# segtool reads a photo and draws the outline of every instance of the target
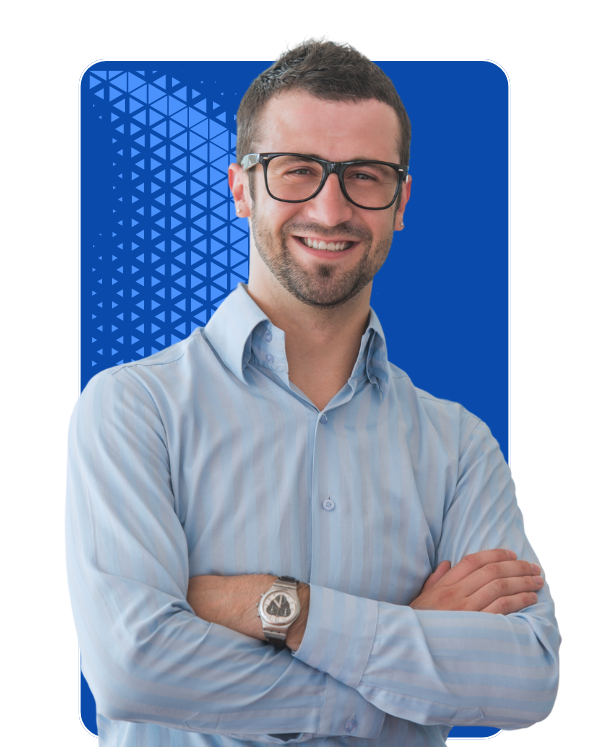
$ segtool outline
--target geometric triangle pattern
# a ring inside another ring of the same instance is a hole
[[[81,91],[95,118],[94,144],[87,142],[91,134],[82,132],[83,153],[93,145],[100,151],[100,162],[88,163],[82,158],[82,171],[95,171],[99,185],[82,191],[83,267],[89,282],[82,282],[83,310],[92,316],[84,329],[91,331],[91,340],[83,340],[83,385],[100,370],[121,363],[141,359],[185,338],[198,326],[204,326],[220,303],[239,282],[248,282],[249,240],[247,221],[236,216],[227,180],[227,167],[235,158],[235,115],[239,99],[229,107],[224,104],[224,91],[208,95],[172,74],[156,70],[118,69],[103,69],[100,62],[85,74]],[[99,220],[86,200],[88,191],[95,195],[101,189]],[[85,231],[85,215],[95,231]],[[88,182],[89,173],[83,173],[83,185]]]

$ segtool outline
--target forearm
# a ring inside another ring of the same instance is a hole
[[[183,730],[250,736],[278,733],[345,735],[351,700],[349,689],[330,677],[295,660],[288,649],[279,652],[260,641],[196,617],[184,599],[171,590],[149,588],[138,582],[98,571],[76,553],[72,556],[73,531],[70,535],[70,585],[84,671],[96,699],[98,711],[111,720],[141,721]],[[365,737],[377,737],[385,716],[354,691],[352,711],[362,715],[360,730]]]
[[[380,709],[397,717],[423,724],[467,725],[472,724],[516,728],[529,725],[547,716],[555,699],[558,673],[556,658],[559,639],[557,630],[551,623],[550,602],[541,599],[538,604],[522,613],[506,616],[478,612],[416,611],[409,607],[378,602],[312,586],[308,625],[302,644],[295,656],[310,665],[328,673],[359,692]]]
[[[147,397],[142,401],[106,373],[89,384],[74,413],[70,433],[67,514],[67,559],[72,606],[81,650],[83,669],[96,700],[98,712],[111,720],[142,722],[205,733],[255,735],[287,732],[309,734],[346,734],[347,708],[351,705],[364,715],[358,730],[366,738],[377,737],[385,716],[356,692],[293,658],[289,650],[278,652],[272,647],[196,616],[185,598],[189,582],[186,536],[175,512],[163,426]],[[102,423],[96,426],[96,413],[103,409]]]
[[[231,629],[242,634],[261,641],[265,640],[262,623],[257,613],[257,608],[261,595],[268,591],[276,579],[276,575],[260,574],[250,574],[235,576],[217,576],[207,575],[192,577],[188,583],[187,600],[196,615],[202,619]],[[293,651],[297,650],[304,635],[308,612],[310,591],[308,584],[298,582],[297,591],[300,604],[300,614],[289,628],[286,640],[286,646]]]

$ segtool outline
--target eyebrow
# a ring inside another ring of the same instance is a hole
[[[359,157],[345,159],[347,160],[343,162],[352,161],[382,161],[385,159],[373,158],[375,157],[357,156]],[[319,155],[314,153],[301,153],[295,155],[311,158],[315,158],[328,161],[330,159],[326,159]],[[391,163],[386,161],[384,162]]]

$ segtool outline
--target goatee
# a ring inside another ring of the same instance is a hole
[[[252,214],[252,232],[260,257],[282,286],[303,303],[314,307],[333,308],[344,304],[358,294],[373,278],[387,257],[393,239],[393,221],[389,233],[374,245],[373,233],[368,229],[345,223],[327,229],[319,223],[288,221],[274,237],[254,210]],[[328,241],[331,237],[340,239],[347,238],[351,241],[362,241],[364,245],[363,254],[353,267],[345,272],[335,262],[315,263],[312,270],[301,265],[288,247],[288,237],[293,236],[304,236],[314,235]]]

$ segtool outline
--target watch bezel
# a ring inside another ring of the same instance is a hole
[[[274,584],[267,592],[262,595],[258,607],[259,614],[262,621],[276,629],[287,628],[296,620],[300,613],[301,607],[296,590],[292,590],[287,588],[276,588]],[[268,617],[265,610],[266,603],[270,596],[278,595],[279,593],[288,597],[291,610],[295,610],[287,618],[283,618],[280,622],[276,622]]]

